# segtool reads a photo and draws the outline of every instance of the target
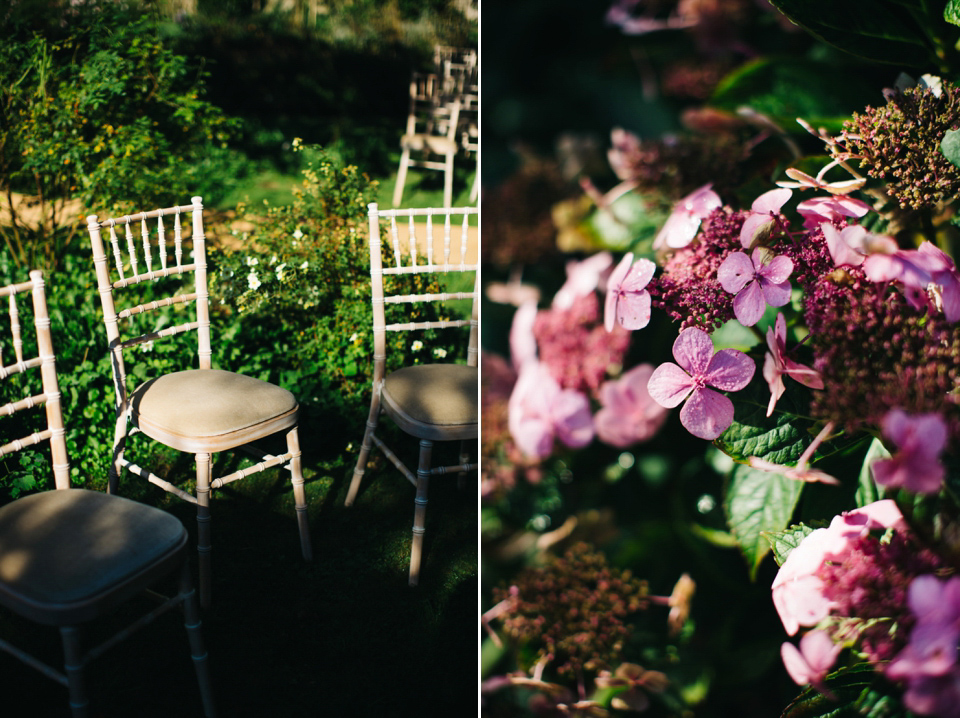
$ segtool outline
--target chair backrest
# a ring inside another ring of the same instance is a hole
[[[407,122],[406,135],[420,134],[446,138],[451,140],[455,140],[460,121],[461,98],[444,95],[438,75],[418,73],[412,73],[409,90],[410,96],[410,105]]]
[[[383,379],[386,353],[386,332],[393,332],[470,326],[467,360],[469,366],[478,366],[479,328],[478,299],[479,276],[475,243],[470,239],[477,229],[470,226],[470,217],[478,215],[478,207],[380,210],[375,202],[368,206],[374,343],[374,384]],[[384,277],[425,274],[445,274],[474,272],[473,291],[405,294],[385,286]],[[470,319],[445,319],[429,321],[386,323],[386,304],[403,305],[427,302],[442,303],[454,300],[468,300],[472,302]],[[385,231],[389,251],[384,253],[382,236]],[[389,257],[385,267],[384,254]]]
[[[30,281],[0,287],[0,297],[8,297],[10,330],[10,344],[0,340],[0,378],[9,388],[6,396],[20,395],[25,391],[31,392],[21,398],[0,406],[0,416],[11,416],[23,410],[44,407],[46,428],[0,446],[0,456],[6,456],[30,446],[35,446],[49,440],[56,488],[70,489],[69,467],[61,405],[61,397],[57,379],[50,321],[47,307],[43,275],[38,269],[30,272]],[[17,301],[17,294],[31,293],[36,341],[26,341]],[[39,368],[41,393],[33,394],[25,378],[26,372]]]
[[[211,369],[212,358],[202,197],[192,197],[192,204],[149,211],[100,221],[96,215],[87,216],[87,227],[90,236],[99,292],[120,407],[126,407],[127,374],[123,351],[165,338],[195,332],[200,369]],[[148,313],[167,308],[182,308],[193,304],[194,311],[186,322],[158,328],[146,321]],[[105,249],[101,231],[106,229],[110,246],[110,258]],[[122,292],[127,301],[121,309],[117,297]],[[171,223],[173,235],[171,247],[168,235]],[[189,213],[191,222],[180,218]],[[123,241],[118,236],[118,230],[124,233]],[[135,230],[140,236],[139,243],[134,236]]]

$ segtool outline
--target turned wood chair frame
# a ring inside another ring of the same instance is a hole
[[[66,665],[62,672],[2,638],[0,648],[67,688],[73,717],[80,718],[90,713],[84,669],[90,662],[167,611],[182,606],[205,716],[215,716],[215,710],[207,657],[201,630],[200,610],[189,567],[186,531],[176,518],[155,508],[91,490],[70,488],[70,472],[53,345],[42,272],[34,270],[29,281],[0,288],[0,297],[9,297],[11,327],[16,363],[5,367],[0,360],[0,381],[39,368],[42,393],[0,406],[1,416],[10,416],[24,410],[44,408],[46,428],[0,447],[0,458],[48,441],[56,489],[18,498],[0,510],[0,554],[0,605],[34,622],[60,628]],[[143,592],[160,602],[158,606],[93,647],[85,648],[82,640],[83,626]],[[168,540],[155,549],[156,555],[132,558],[124,548],[130,533],[113,520],[120,515],[140,525],[160,522]],[[85,574],[73,580],[55,571],[64,564],[62,557],[44,561],[42,547],[30,542],[42,533],[45,541],[59,546],[61,540],[74,543],[90,564],[72,568]],[[37,356],[25,360],[15,295],[29,292],[32,297]],[[168,597],[154,592],[149,587],[165,577],[179,574],[179,591]],[[96,535],[98,550],[108,546],[115,550],[108,560],[86,543]],[[89,577],[107,566],[114,574],[109,582]],[[10,563],[3,561],[8,540],[13,544]],[[51,581],[55,587],[51,593],[41,587]]]
[[[193,332],[197,333],[199,370],[212,370],[212,353],[202,197],[193,197],[191,204],[103,220],[92,214],[87,218],[116,391],[116,429],[108,492],[116,493],[120,474],[124,469],[197,506],[199,571],[201,606],[208,607],[211,601],[211,570],[210,495],[212,491],[249,475],[277,466],[290,469],[302,552],[305,561],[312,558],[298,430],[299,409],[291,395],[292,409],[261,424],[220,436],[189,439],[157,428],[138,425],[138,412],[127,386],[128,374],[124,360],[124,351],[158,339]],[[195,455],[197,484],[195,497],[125,458],[124,453],[127,437],[141,432],[158,442]],[[117,311],[114,293],[133,285],[190,273],[194,274],[195,290]],[[119,322],[159,308],[191,303],[195,304],[195,321],[122,338]],[[219,452],[241,450],[259,459],[259,463],[218,478],[212,477],[212,455]],[[249,443],[285,431],[287,452],[277,456],[264,453]],[[193,262],[185,262],[180,215],[187,213],[192,215]],[[153,268],[152,246],[146,220],[157,218],[156,230],[160,269]],[[174,264],[168,262],[164,217],[174,222]],[[113,281],[101,234],[102,229],[108,230],[117,279]],[[139,223],[145,271],[141,272],[131,226]],[[127,258],[116,234],[116,227],[125,228]],[[124,261],[129,261],[130,276],[125,276]]]
[[[469,326],[467,366],[477,369],[479,337],[478,293],[479,277],[478,265],[465,263],[469,220],[479,212],[478,207],[434,209],[379,210],[376,203],[369,204],[369,243],[371,267],[372,316],[374,343],[374,370],[370,408],[360,451],[345,503],[347,507],[354,503],[373,445],[377,447],[416,489],[415,510],[409,579],[411,587],[418,584],[422,552],[428,484],[431,477],[457,472],[462,480],[466,473],[477,470],[479,464],[470,462],[470,453],[477,450],[478,417],[474,416],[473,421],[439,431],[409,418],[401,409],[393,409],[382,399],[384,384],[388,377],[386,371],[386,332],[396,332]],[[435,294],[405,294],[385,291],[384,276],[432,273],[475,272],[473,291]],[[442,302],[465,299],[472,301],[471,319],[465,319],[386,324],[385,304],[412,304],[420,302]],[[419,458],[416,473],[412,472],[375,432],[382,412],[388,414],[404,433],[419,439]],[[433,447],[436,440],[460,440],[459,465],[431,467]],[[388,234],[393,250],[394,266],[383,267],[380,218],[390,220]],[[463,216],[460,232],[460,263],[450,263],[452,220],[454,216]],[[418,217],[426,217],[426,263],[419,263],[414,219]],[[433,218],[443,216],[443,258],[436,258],[433,249]],[[397,218],[407,218],[409,228],[409,250],[401,248]],[[474,402],[478,385],[474,377]]]

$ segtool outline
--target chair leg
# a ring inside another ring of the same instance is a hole
[[[453,181],[454,175],[454,156],[451,154],[446,156],[444,174],[444,208],[450,208],[452,204]]]
[[[301,454],[297,428],[295,427],[286,434],[288,453],[292,454],[290,465],[292,486],[294,493],[296,513],[298,525],[303,558],[308,561],[312,560],[313,555],[309,529],[307,505],[301,462]]]
[[[210,607],[212,590],[211,541],[210,491],[211,471],[211,455],[207,453],[198,453],[195,457],[196,463],[197,485],[196,489],[197,499],[198,553],[200,596],[201,606],[206,609]]]
[[[122,471],[121,461],[122,461],[126,440],[126,426],[127,420],[126,415],[121,415],[117,417],[114,442],[113,457],[109,471],[107,493],[112,494],[117,494],[119,485],[119,478]]]
[[[64,651],[65,663],[65,674],[67,678],[71,711],[73,718],[86,718],[89,714],[89,705],[83,672],[83,655],[79,627],[66,626],[60,628]]]
[[[414,587],[418,584],[423,542],[428,487],[432,454],[433,442],[425,439],[420,441],[420,449],[416,488],[415,509],[409,580],[409,585]]]
[[[200,608],[196,591],[195,591],[188,561],[184,561],[180,579],[180,593],[183,597],[184,617],[185,627],[187,632],[202,701],[204,714],[208,718],[215,718],[216,714],[207,653],[202,634],[202,622],[200,616]]]
[[[460,446],[459,461],[460,465],[464,465],[468,463],[470,458],[470,454],[469,450],[472,446],[472,442],[468,440],[462,440]],[[466,484],[466,471],[462,471],[458,473],[457,480],[458,489],[463,489]]]
[[[377,425],[376,414],[372,419],[368,419],[360,451],[351,482],[345,502],[345,506],[351,506],[355,500],[366,466],[373,444],[373,436]]]
[[[399,207],[401,200],[404,187],[407,170],[409,163],[410,153],[410,149],[403,149],[399,165],[397,178],[396,180],[392,203],[394,208]]]

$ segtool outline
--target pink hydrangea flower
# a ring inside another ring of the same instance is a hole
[[[781,647],[781,656],[787,672],[798,685],[810,684],[823,693],[828,693],[822,682],[834,664],[842,648],[842,644],[835,644],[826,631],[816,630],[807,633],[800,639],[799,648],[788,642],[783,643]]]
[[[672,408],[687,400],[680,412],[681,423],[694,436],[710,440],[717,438],[731,425],[734,417],[734,407],[730,399],[709,387],[713,387],[722,391],[740,391],[748,385],[755,372],[755,364],[748,356],[738,350],[724,349],[715,353],[712,341],[708,334],[698,328],[686,328],[676,339],[673,346],[673,355],[679,365],[668,362],[661,365],[653,372],[648,384],[649,395],[663,407]]]
[[[936,296],[938,308],[942,311],[948,322],[955,322],[960,320],[960,275],[952,259],[935,245],[927,240],[920,245],[918,252],[931,256],[931,259],[941,264],[941,268],[933,271],[931,275],[932,292]]]
[[[742,246],[748,249],[753,247],[773,231],[782,206],[792,197],[792,190],[784,188],[767,191],[755,199],[741,229],[740,238]]]
[[[895,530],[907,530],[901,513],[893,500],[885,499],[834,517],[829,527],[814,530],[791,552],[780,568],[771,588],[774,605],[787,633],[793,636],[801,626],[814,626],[828,616],[834,604],[824,594],[824,583],[817,573],[826,559],[841,558],[852,542],[873,530],[891,528]]]
[[[618,380],[608,381],[600,386],[598,398],[603,406],[594,417],[594,425],[597,437],[602,441],[615,447],[624,448],[638,442],[650,439],[659,430],[667,416],[667,410],[655,401],[648,392],[647,384],[655,368],[649,364],[641,364],[626,372]]]
[[[776,403],[785,391],[783,376],[788,376],[810,388],[817,389],[824,389],[824,384],[822,378],[816,370],[796,362],[786,356],[785,342],[786,338],[786,322],[782,313],[778,313],[774,327],[768,327],[766,334],[766,339],[769,350],[766,354],[763,369],[763,375],[769,386],[771,394],[766,416],[771,416],[775,407]]]
[[[880,235],[874,235],[861,226],[856,224],[847,226],[839,231],[833,223],[823,222],[821,228],[831,256],[836,266],[859,266],[863,264],[869,254],[881,252],[887,254],[897,251],[897,245],[892,238]]]
[[[793,270],[793,261],[785,255],[774,256],[769,249],[761,247],[754,250],[750,258],[744,252],[734,252],[728,255],[718,269],[717,278],[724,290],[736,295],[733,302],[734,313],[738,321],[745,326],[752,326],[760,320],[768,304],[775,307],[783,306],[790,301],[791,287],[788,279]]]
[[[903,694],[903,702],[906,708],[915,714],[940,718],[960,718],[960,666],[955,666],[943,676],[919,676],[910,681],[907,688]]]
[[[634,265],[632,253],[627,253],[609,277],[607,285],[604,318],[604,323],[608,332],[613,330],[615,322],[619,323],[623,328],[632,330],[644,328],[649,322],[650,318],[651,297],[646,287],[655,272],[656,266],[652,261],[641,257]]]
[[[544,459],[552,453],[555,439],[572,448],[580,448],[592,442],[594,432],[589,400],[583,393],[574,390],[562,389],[546,367],[537,361],[528,361],[522,367],[508,403],[508,428],[516,444],[524,454],[531,458]]]
[[[517,373],[528,361],[537,359],[538,351],[536,339],[534,333],[534,326],[538,310],[537,301],[526,301],[515,311],[509,334],[509,343],[513,368]]]
[[[567,263],[566,270],[567,280],[554,296],[552,306],[559,309],[568,309],[573,306],[575,300],[596,290],[603,274],[609,269],[613,262],[613,256],[608,252],[600,252],[580,261],[571,261]]]
[[[693,240],[703,220],[714,210],[722,206],[721,198],[711,189],[712,184],[706,184],[680,200],[654,240],[653,247],[656,251],[663,248],[678,249],[687,246]]]
[[[883,487],[902,488],[918,493],[934,493],[939,490],[946,470],[938,458],[946,446],[948,436],[947,425],[939,414],[930,413],[911,416],[900,409],[892,409],[885,416],[882,423],[883,435],[895,444],[899,450],[891,458],[876,460],[871,466],[874,480]]]
[[[806,200],[798,204],[797,211],[804,219],[804,228],[809,230],[819,226],[824,222],[833,222],[840,219],[847,218],[859,219],[867,214],[871,209],[869,205],[859,200],[844,196],[830,196],[828,197],[818,197]]]
[[[960,577],[954,576],[945,580],[929,574],[915,577],[908,588],[907,603],[916,620],[910,634],[908,643],[887,666],[885,674],[893,680],[907,680],[921,676],[940,676],[946,674],[957,662],[957,646],[960,639]]]

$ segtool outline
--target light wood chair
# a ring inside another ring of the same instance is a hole
[[[477,463],[469,463],[469,455],[477,450],[478,424],[478,274],[476,263],[466,263],[469,220],[478,213],[478,208],[382,210],[374,203],[369,205],[369,230],[374,348],[374,370],[370,409],[359,455],[345,503],[348,507],[354,503],[373,445],[377,447],[416,488],[414,525],[409,577],[411,587],[418,584],[423,542],[428,484],[431,477],[454,472],[461,474],[477,470]],[[435,363],[409,365],[387,374],[387,333],[443,328],[469,327],[467,364]],[[445,302],[464,299],[472,300],[472,319],[442,320],[386,324],[385,304],[404,306],[422,302]],[[402,286],[385,286],[384,279],[420,274],[445,274],[474,272],[473,292],[405,294]],[[376,433],[381,412],[385,414],[406,434],[419,439],[419,458],[416,473],[410,470]],[[434,441],[461,441],[458,465],[431,467]],[[392,266],[383,266],[380,219],[389,220],[389,241],[392,248]],[[459,263],[450,260],[455,217],[459,223]],[[434,225],[441,223],[443,236],[442,257],[434,251]],[[406,240],[401,247],[398,218],[407,218]],[[426,219],[426,223],[418,225],[414,218]]]
[[[312,559],[298,432],[299,405],[292,393],[280,387],[245,375],[212,368],[211,338],[202,198],[192,197],[192,204],[104,220],[92,215],[87,218],[116,391],[116,426],[109,490],[116,493],[120,474],[124,469],[197,506],[199,570],[201,606],[208,607],[211,601],[211,559],[210,492],[244,477],[272,467],[283,466],[290,470],[303,559]],[[173,449],[196,455],[196,492],[194,496],[124,457],[128,437],[138,432]],[[134,363],[139,352],[161,338],[195,333],[199,367],[151,377],[130,371],[126,362]],[[260,463],[216,479],[212,475],[212,454],[237,448],[253,453]],[[161,328],[133,321],[154,310],[191,304],[194,310],[184,323]],[[287,452],[276,456],[263,453],[250,444],[284,431]],[[181,216],[190,213],[192,220],[192,258],[181,225]],[[114,265],[112,272],[100,233],[107,229]],[[169,256],[165,222],[173,224],[173,257]],[[140,230],[142,248],[138,250],[132,227]],[[127,381],[137,375],[142,380],[132,391]],[[131,303],[118,310],[115,294]],[[183,276],[193,274],[193,287],[188,287]],[[117,235],[118,228],[125,233],[125,249]],[[147,220],[156,221],[154,233],[148,227]]]
[[[53,347],[42,274],[34,270],[29,281],[0,288],[0,296],[9,298],[14,363],[8,364],[11,346],[7,345],[0,372],[10,396],[26,396],[0,407],[0,415],[7,416],[34,408],[44,408],[43,429],[0,446],[0,457],[49,442],[56,489],[23,496],[0,508],[0,606],[38,624],[60,628],[66,665],[62,672],[0,637],[0,648],[68,688],[71,711],[76,718],[90,714],[84,671],[88,663],[168,610],[182,605],[205,716],[215,716],[208,662],[201,631],[200,611],[187,558],[188,535],[179,519],[154,507],[97,491],[70,488],[70,474]],[[179,575],[179,590],[174,596],[151,595],[161,601],[157,607],[94,648],[85,648],[80,636],[85,626],[170,576]],[[31,293],[36,340],[21,334],[16,294]],[[31,394],[38,384],[33,370],[39,369],[40,394]],[[15,436],[23,427],[3,427]],[[4,679],[16,680],[9,672]]]
[[[393,206],[398,207],[401,201],[408,168],[415,167],[444,171],[444,207],[451,207],[453,192],[454,160],[459,148],[460,115],[461,101],[458,95],[448,96],[444,91],[440,78],[434,74],[413,73],[410,85],[410,101],[406,129],[400,140],[401,155],[393,198]]]

